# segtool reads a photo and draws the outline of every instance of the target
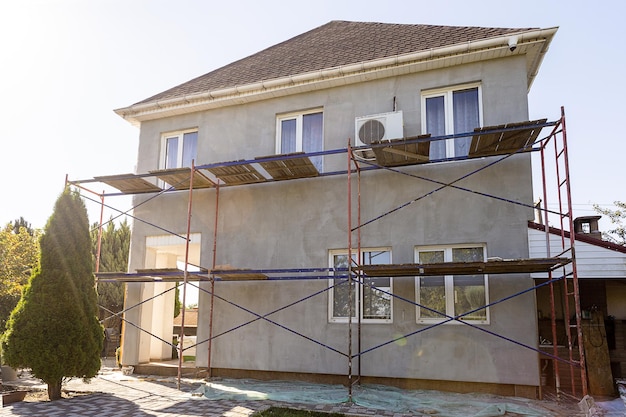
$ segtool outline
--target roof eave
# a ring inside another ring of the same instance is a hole
[[[472,41],[418,52],[304,73],[260,82],[220,89],[157,101],[139,104],[114,110],[119,115],[135,126],[144,121],[256,101],[360,82],[452,66],[515,55],[525,55],[527,64],[528,90],[532,84],[553,37],[558,28],[552,28],[524,31],[476,41]],[[517,38],[517,47],[511,52],[509,42],[513,38]]]

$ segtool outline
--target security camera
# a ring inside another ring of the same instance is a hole
[[[512,36],[514,37],[510,37],[508,41],[509,50],[512,52],[517,48],[517,43],[518,39],[517,36]]]

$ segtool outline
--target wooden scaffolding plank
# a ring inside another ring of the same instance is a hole
[[[117,175],[94,177],[95,180],[102,182],[126,194],[133,194],[142,193],[159,192],[163,190],[154,184],[134,174],[121,174]]]
[[[262,273],[258,272],[254,272],[248,269],[241,269],[235,268],[230,265],[226,264],[227,265],[218,265],[211,271],[211,275],[214,275],[224,281],[236,281],[259,280],[267,280],[268,276]]]
[[[319,175],[319,173],[317,169],[307,156],[302,156],[298,158],[288,158],[286,159],[258,162],[272,178],[276,180],[284,180],[291,179],[315,177]],[[259,160],[276,157],[283,157],[304,154],[302,153],[293,153],[295,154],[273,155],[274,156],[256,157]]]
[[[267,275],[262,274],[258,273],[233,273],[215,272],[214,274],[224,281],[237,281],[260,280],[266,280],[268,279]]]
[[[529,259],[501,260],[491,260],[484,262],[450,262],[426,264],[371,265],[363,265],[355,268],[372,277],[419,276],[457,275],[488,274],[531,273],[547,272],[570,263],[572,259],[564,258],[533,258]]]
[[[177,190],[188,190],[190,185],[190,172],[191,168],[185,167],[179,168],[149,171],[154,175]],[[194,171],[193,180],[193,189],[209,188],[214,186],[213,182],[203,174],[198,171]]]
[[[157,269],[138,269],[135,273],[113,272],[106,272],[96,273],[97,280],[107,282],[111,281],[124,282],[180,282],[184,281],[185,275],[184,271],[176,268],[159,268]],[[187,281],[204,281],[208,280],[207,270],[202,268],[197,272],[187,272]]]
[[[206,169],[226,184],[229,185],[239,185],[265,182],[267,179],[262,175],[249,163],[244,163],[240,164],[208,168]]]
[[[540,120],[512,123],[495,126],[476,128],[472,137],[469,153],[469,157],[477,157],[498,155],[530,151],[533,144],[542,130],[542,126],[548,119],[540,119]],[[508,130],[497,132],[504,129]]]
[[[410,165],[424,163],[429,161],[430,141],[406,143],[413,139],[422,139],[429,138],[430,134],[418,136],[402,139],[397,139],[378,142],[373,143],[372,145],[386,144],[387,146],[381,147],[377,146],[373,146],[372,150],[379,165],[388,167]]]

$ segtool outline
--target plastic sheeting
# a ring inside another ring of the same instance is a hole
[[[419,413],[441,417],[493,417],[510,415],[521,416],[556,416],[552,412],[537,405],[526,399],[494,396],[482,394],[458,394],[424,390],[404,390],[382,385],[360,385],[353,388],[353,402],[357,405],[368,408],[391,411],[398,413]],[[340,404],[348,401],[348,389],[341,385],[330,385],[291,381],[260,381],[245,379],[223,379],[208,382],[197,390],[207,398],[213,400],[268,400],[312,405],[325,404]]]
[[[626,399],[619,398],[611,401],[597,402],[596,404],[602,411],[602,417],[622,417],[626,416]]]
[[[606,417],[622,417],[626,416],[626,379],[617,379],[616,381],[620,398],[611,401],[599,402],[596,403],[602,411],[604,413],[602,415]]]

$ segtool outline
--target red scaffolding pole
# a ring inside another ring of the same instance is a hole
[[[209,318],[209,335],[208,344],[207,367],[207,376],[209,379],[212,375],[211,367],[212,351],[213,330],[214,310],[214,305],[215,299],[214,295],[215,291],[215,275],[213,272],[216,268],[217,233],[218,227],[219,199],[220,181],[219,178],[216,184],[216,190],[215,215],[213,243],[212,266],[210,279],[211,283],[211,291],[210,298],[211,296]]]
[[[189,251],[191,228],[192,204],[193,188],[195,168],[193,159],[191,163],[188,202],[187,224],[186,235],[185,258],[182,305],[181,320],[180,339],[178,344],[179,350],[177,381],[177,387],[180,391],[182,372],[182,365],[184,358],[184,337],[185,321],[186,299],[187,285],[189,277],[188,266],[189,268]]]
[[[546,160],[546,148],[551,140],[553,144],[555,165],[555,180],[557,185],[556,192],[558,204],[560,239],[559,238],[561,253],[569,252],[571,260],[571,272],[563,268],[563,282],[562,299],[564,308],[563,317],[564,329],[567,341],[567,346],[570,382],[573,396],[576,396],[575,372],[577,367],[580,373],[582,396],[587,395],[587,379],[581,320],[580,295],[575,253],[575,243],[574,222],[572,210],[571,187],[567,143],[567,137],[564,108],[561,106],[561,117],[551,133],[541,145],[541,161],[544,199],[545,206],[544,210],[547,255],[551,256],[550,252],[549,221]],[[550,283],[551,320],[553,344],[553,363],[557,396],[562,393],[559,368],[557,323],[555,301],[556,293],[554,289],[554,284]],[[574,310],[574,316],[572,321],[570,302],[573,296]],[[578,361],[574,355],[574,342],[578,346]],[[572,329],[575,329],[576,340],[573,336]],[[552,271],[548,278],[552,281]]]

